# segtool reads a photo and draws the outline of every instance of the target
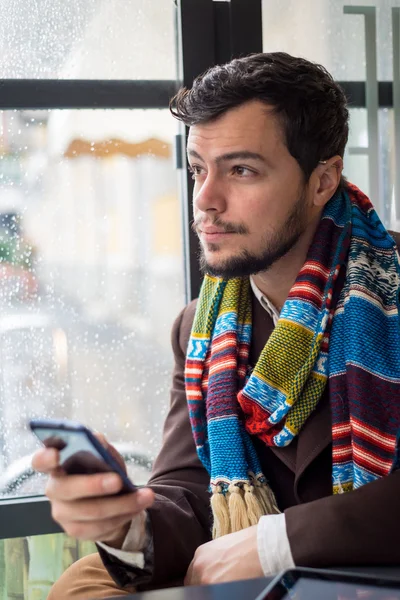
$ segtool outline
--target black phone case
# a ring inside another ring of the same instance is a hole
[[[79,423],[65,420],[41,419],[34,419],[29,422],[30,429],[46,447],[54,447],[61,451],[68,445],[59,437],[62,432],[66,432],[71,436],[79,437],[84,436],[89,444],[101,458],[100,460],[85,449],[79,449],[79,439],[77,439],[77,452],[75,452],[60,465],[69,474],[92,474],[102,472],[115,472],[120,476],[123,482],[123,488],[119,493],[135,492],[138,488],[130,480],[118,463],[97,439],[89,429]],[[44,439],[39,433],[44,430],[51,431],[52,435]]]

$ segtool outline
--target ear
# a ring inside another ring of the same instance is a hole
[[[322,209],[335,193],[339,185],[343,168],[343,159],[337,155],[318,164],[311,176],[315,176],[314,183],[313,205]]]

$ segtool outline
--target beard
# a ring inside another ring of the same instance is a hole
[[[239,253],[223,260],[218,264],[211,264],[207,261],[203,247],[201,248],[199,260],[201,271],[210,275],[227,279],[239,277],[247,277],[269,269],[275,263],[289,252],[297,243],[307,227],[305,215],[305,191],[303,191],[282,226],[272,233],[268,233],[263,236],[260,252],[251,252],[245,249]],[[244,225],[223,224],[217,220],[213,223],[218,226],[225,225],[227,230],[234,231],[240,235],[248,232]],[[218,252],[219,244],[208,244],[209,253]]]

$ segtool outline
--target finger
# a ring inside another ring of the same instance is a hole
[[[63,524],[63,529],[69,536],[83,540],[87,540],[96,541],[101,540],[105,542],[115,536],[115,532],[122,527],[129,520],[125,517],[119,516],[104,522],[106,521],[76,521],[68,522]]]
[[[43,448],[36,451],[32,459],[32,467],[37,471],[47,473],[51,472],[59,466],[59,452],[54,448]]]
[[[61,523],[65,523],[75,521],[85,522],[96,521],[104,521],[115,518],[119,516],[132,518],[150,506],[154,500],[154,493],[150,490],[141,490],[141,492],[149,492],[141,494],[125,494],[121,496],[97,498],[84,500],[78,500],[73,502],[57,501],[52,504],[52,515],[55,520]]]
[[[184,580],[184,586],[193,585],[193,560],[190,564],[185,577]]]
[[[70,475],[61,478],[57,477],[50,477],[46,489],[46,494],[50,500],[56,499],[69,500],[73,501],[82,498],[104,496],[118,493],[121,489],[123,484],[121,479],[116,473],[107,473],[105,474],[81,475]]]
[[[50,477],[46,489],[46,494],[50,500],[55,500],[72,501],[81,499],[107,496],[115,494],[122,490],[123,483],[119,475],[112,473],[101,473],[89,475],[69,475],[65,477]],[[141,498],[148,498],[147,493],[153,494],[150,490],[140,489],[129,495],[136,496],[136,502]]]

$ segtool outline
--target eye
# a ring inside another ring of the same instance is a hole
[[[239,176],[240,177],[246,177],[250,176],[255,175],[255,172],[251,169],[247,167],[239,165],[235,165],[232,170],[234,174]]]
[[[192,179],[194,179],[195,181],[196,178],[204,173],[204,169],[198,165],[189,165],[188,168],[189,171],[192,175]]]

